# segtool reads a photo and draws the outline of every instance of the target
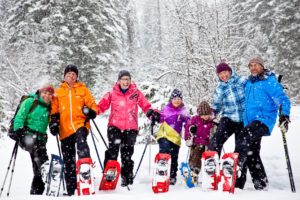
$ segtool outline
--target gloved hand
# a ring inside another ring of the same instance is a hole
[[[154,125],[157,121],[158,124],[160,120],[160,114],[157,110],[149,109],[146,114],[147,117],[151,120]]]
[[[290,121],[289,116],[285,115],[280,115],[279,120],[279,126],[282,132],[286,133],[288,130],[288,125]]]
[[[10,135],[11,138],[17,141],[18,141],[23,137],[25,132],[25,128],[21,128],[17,129],[16,131],[14,131],[13,135]]]
[[[186,141],[186,145],[187,147],[191,147],[193,144],[193,139],[191,138],[187,140]]]
[[[59,134],[59,123],[60,115],[57,113],[50,116],[50,121],[49,125],[50,133],[54,136],[55,136]]]
[[[189,131],[191,135],[195,135],[197,131],[197,126],[195,125],[193,125],[189,127]]]
[[[82,109],[83,114],[89,118],[90,119],[95,119],[96,117],[96,113],[93,109],[87,108],[89,107],[84,106]]]

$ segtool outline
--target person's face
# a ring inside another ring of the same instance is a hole
[[[209,115],[201,115],[200,117],[204,120],[206,121],[210,119],[212,117]]]
[[[71,71],[71,72],[66,73],[65,78],[64,76],[64,81],[68,83],[69,86],[73,86],[77,79],[77,77],[76,73]]]
[[[53,96],[53,94],[47,91],[43,91],[40,93],[40,97],[44,100],[44,102],[47,104],[51,103]]]
[[[256,76],[262,73],[263,72],[263,68],[260,64],[256,63],[250,63],[249,65],[250,73],[254,76]]]
[[[180,106],[182,103],[182,99],[178,97],[176,97],[171,100],[172,105],[176,108]]]
[[[122,76],[120,80],[119,79],[120,87],[123,89],[128,89],[131,83],[131,80],[129,76]]]
[[[227,70],[225,71],[223,71],[218,74],[218,78],[219,77],[221,81],[226,82],[230,79],[231,75],[231,72]]]

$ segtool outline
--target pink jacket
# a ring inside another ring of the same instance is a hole
[[[113,90],[105,94],[98,104],[98,114],[104,113],[111,106],[111,111],[110,113],[108,126],[114,126],[122,130],[138,130],[138,105],[145,114],[151,107],[151,105],[140,90],[137,89],[136,85],[132,82],[130,86],[128,91],[124,94],[120,91],[119,83],[114,84]]]

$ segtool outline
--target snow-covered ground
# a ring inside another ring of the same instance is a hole
[[[234,195],[217,191],[204,192],[199,188],[187,189],[178,176],[179,180],[175,186],[170,186],[169,193],[154,194],[151,189],[152,173],[152,169],[149,168],[149,164],[153,162],[155,154],[158,152],[158,145],[149,146],[138,174],[130,192],[125,188],[118,186],[115,191],[105,192],[97,190],[100,182],[101,172],[91,137],[88,138],[93,159],[96,163],[96,167],[94,171],[96,186],[96,194],[91,196],[58,197],[60,198],[75,199],[103,199],[108,200],[145,199],[203,199],[207,200],[214,199],[243,199],[247,200],[286,199],[300,199],[300,157],[298,154],[300,151],[300,137],[299,133],[300,127],[300,106],[292,107],[290,128],[287,137],[289,151],[297,193],[291,192],[282,140],[282,136],[278,127],[275,127],[271,136],[263,138],[261,154],[270,183],[268,191],[254,191],[249,173],[245,189],[241,190],[237,189]],[[19,150],[9,198],[6,197],[7,184],[1,198],[8,199],[40,199],[40,196],[30,196],[29,193],[32,176],[31,161],[28,153],[20,149]],[[0,173],[0,187],[2,185],[14,144],[12,140],[6,138],[0,141],[0,154],[1,158]],[[58,154],[57,146],[55,137],[49,134],[48,150],[48,154]],[[97,123],[103,136],[106,138],[107,119],[98,116]],[[96,142],[102,161],[103,161],[105,148],[95,128],[93,128],[93,132],[97,137],[100,142]],[[144,145],[136,145],[134,158],[136,168],[143,151]],[[180,151],[179,162],[186,160],[188,149],[183,145]],[[234,142],[232,137],[225,145],[225,152],[233,151],[234,146]],[[49,197],[43,196],[42,199],[55,199],[55,197]]]

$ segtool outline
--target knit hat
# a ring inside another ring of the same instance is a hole
[[[64,71],[64,77],[68,72],[72,72],[76,73],[76,74],[78,78],[78,70],[76,66],[71,64],[67,65]]]
[[[48,92],[53,95],[54,94],[54,90],[53,86],[49,85],[46,85],[41,88],[39,90],[40,94],[42,92]]]
[[[256,56],[251,59],[250,60],[248,66],[249,68],[250,63],[256,63],[260,64],[264,69],[264,62],[261,57],[257,56]]]
[[[121,70],[118,75],[118,80],[120,80],[123,76],[127,76],[130,77],[131,80],[131,76],[129,72],[130,71],[125,70]]]
[[[199,105],[197,109],[197,113],[200,115],[210,115],[212,114],[212,110],[210,106],[206,101],[202,101]]]
[[[176,89],[174,89],[171,94],[170,99],[171,100],[174,98],[178,97],[179,98],[183,99],[182,92],[180,90]]]
[[[221,62],[218,66],[217,64],[216,71],[217,75],[218,74],[224,71],[228,71],[232,72],[232,70],[227,63],[223,62]]]

